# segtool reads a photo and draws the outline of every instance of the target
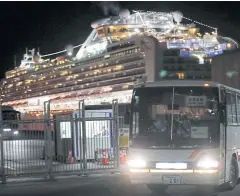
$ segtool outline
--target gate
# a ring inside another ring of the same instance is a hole
[[[55,175],[73,174],[86,175],[92,173],[99,173],[111,171],[118,171],[120,164],[119,141],[119,127],[123,128],[123,117],[118,117],[118,104],[117,100],[113,100],[112,105],[112,109],[101,111],[85,111],[84,100],[79,101],[79,110],[68,113],[59,114],[52,117],[51,112],[51,102],[44,102],[44,115],[36,119],[7,120],[3,119],[2,113],[0,108],[0,129],[1,135],[0,139],[1,155],[1,173],[2,183],[6,183],[6,178],[13,178],[25,176],[41,176],[51,178]],[[12,129],[8,133],[6,137],[5,125],[14,124],[18,124],[18,133]]]

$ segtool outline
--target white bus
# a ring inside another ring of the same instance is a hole
[[[207,186],[212,187],[221,187],[223,190],[234,189],[237,184],[239,177],[240,155],[240,90],[234,89],[214,82],[178,80],[179,81],[163,81],[143,84],[135,87],[133,93],[132,99],[130,129],[130,146],[128,160],[128,172],[131,183],[146,184],[152,192],[161,190],[163,191],[170,185],[193,185],[197,187]]]

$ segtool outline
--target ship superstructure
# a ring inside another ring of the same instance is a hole
[[[55,58],[46,59],[46,55],[42,55],[33,50],[27,51],[20,66],[6,73],[6,77],[1,84],[1,94],[2,104],[12,106],[23,112],[39,112],[43,111],[43,103],[50,100],[52,103],[51,109],[55,111],[72,110],[78,107],[78,100],[85,99],[87,105],[98,105],[111,103],[111,99],[118,98],[120,103],[129,103],[131,99],[131,90],[136,82],[140,80],[154,81],[160,79],[164,75],[171,77],[177,76],[183,79],[186,77],[192,77],[193,67],[198,66],[198,75],[193,77],[203,78],[208,77],[208,71],[212,56],[222,54],[224,50],[232,50],[239,46],[233,39],[219,36],[216,28],[210,27],[210,33],[201,33],[197,25],[204,25],[192,20],[190,24],[184,24],[183,20],[191,20],[184,17],[180,12],[166,13],[135,11],[131,14],[128,10],[123,10],[118,16],[99,20],[92,23],[92,31],[84,43],[79,45],[80,49],[75,56],[71,56],[72,51],[78,47],[68,47],[64,54]],[[174,71],[178,65],[186,68],[181,73]]]

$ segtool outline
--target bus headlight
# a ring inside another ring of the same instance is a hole
[[[17,135],[20,133],[18,131],[13,131],[15,132],[12,134]]]
[[[197,163],[197,167],[200,168],[206,169],[217,168],[219,167],[219,162],[213,159],[207,158],[201,160]]]
[[[3,131],[6,132],[10,132],[12,130],[9,128],[4,128]]]
[[[144,160],[138,159],[140,160],[129,160],[128,162],[128,166],[132,168],[142,168],[146,167],[146,162]]]

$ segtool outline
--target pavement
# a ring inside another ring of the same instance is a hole
[[[95,175],[87,177],[81,177],[77,176],[73,177],[60,177],[52,181],[36,181],[28,182],[12,183],[5,185],[0,185],[0,196],[65,196],[105,196],[165,196],[209,196],[212,194],[204,194],[197,192],[193,186],[177,187],[179,186],[169,187],[165,193],[161,193],[154,194],[143,185],[130,185],[130,184],[126,176],[120,175]],[[237,186],[235,190],[218,194],[218,196],[240,196],[240,186]]]

